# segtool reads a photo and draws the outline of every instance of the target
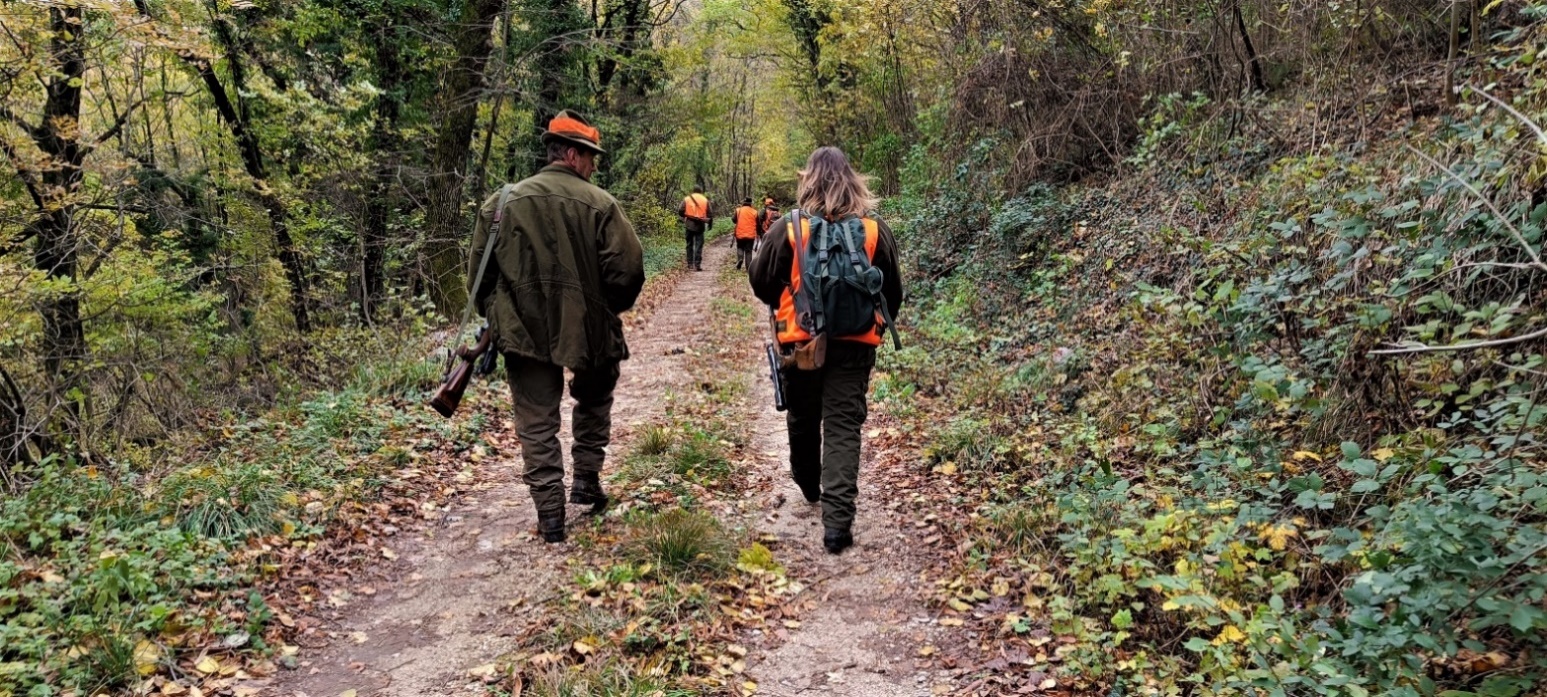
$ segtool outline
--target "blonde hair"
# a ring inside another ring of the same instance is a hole
[[[824,146],[814,151],[809,157],[805,168],[800,171],[796,200],[798,207],[806,212],[834,220],[849,216],[864,216],[873,211],[878,201],[870,190],[867,177],[855,171],[844,153],[836,147]]]

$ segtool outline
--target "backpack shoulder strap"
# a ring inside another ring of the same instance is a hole
[[[873,267],[872,261],[867,255],[862,259],[847,228],[838,233],[856,276],[862,276],[868,267]],[[892,337],[895,350],[902,350],[900,339],[896,331],[894,322],[883,293],[879,291],[872,293],[872,298],[886,326]],[[869,222],[867,218],[861,224],[868,234]]]

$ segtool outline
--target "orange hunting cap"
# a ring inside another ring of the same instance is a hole
[[[561,111],[550,121],[547,129],[542,135],[542,140],[546,143],[556,141],[565,141],[601,154],[606,152],[600,145],[600,132],[578,113],[567,109]]]

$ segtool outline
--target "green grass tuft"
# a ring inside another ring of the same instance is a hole
[[[633,560],[654,564],[665,573],[682,576],[706,576],[722,572],[729,567],[734,544],[717,519],[709,515],[685,510],[678,508],[659,513],[641,515],[631,523],[631,529],[626,545],[626,552]]]

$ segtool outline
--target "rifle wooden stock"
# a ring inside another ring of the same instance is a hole
[[[444,417],[449,418],[457,411],[474,371],[475,363],[479,357],[489,350],[493,332],[484,330],[475,346],[470,348],[462,347],[457,350],[456,357],[442,382],[428,403],[431,408]]]

